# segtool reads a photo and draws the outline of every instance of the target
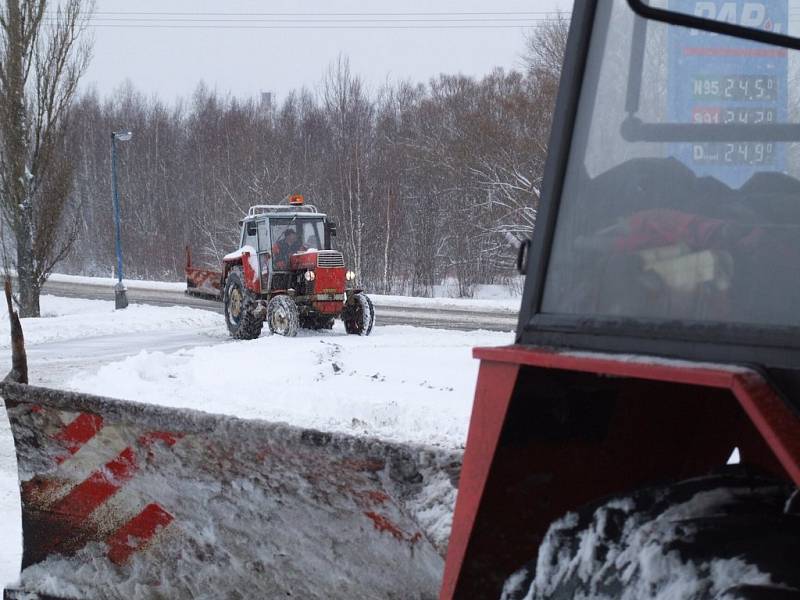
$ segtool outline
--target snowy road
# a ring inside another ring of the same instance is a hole
[[[485,331],[447,331],[407,326],[378,325],[370,338],[345,335],[339,323],[332,332],[303,334],[291,340],[267,335],[249,342],[231,342],[218,313],[186,307],[133,305],[124,311],[113,311],[113,302],[44,296],[42,301],[43,319],[23,319],[31,383],[167,405],[295,424],[324,430],[374,436],[390,440],[458,448],[464,444],[478,364],[471,358],[471,348],[478,345],[500,345],[512,342],[514,334]],[[15,458],[8,420],[0,403],[0,538],[6,542],[0,546],[0,587],[18,575],[21,548],[19,507]],[[10,366],[8,319],[0,319],[0,372]]]
[[[518,300],[499,303],[475,301],[403,298],[390,296],[371,295],[375,305],[378,322],[385,325],[411,325],[446,329],[467,330],[482,329],[494,331],[509,331],[516,328]],[[155,289],[129,281],[128,296],[131,302],[162,306],[187,306],[222,313],[222,305],[217,301],[183,294],[182,284],[165,284]],[[66,297],[109,300],[113,300],[113,290],[111,284],[87,278],[69,278],[63,276],[50,279],[44,286],[45,293]]]
[[[218,328],[194,331],[172,330],[149,332],[136,332],[49,342],[27,346],[28,365],[31,376],[31,383],[47,387],[61,388],[78,373],[82,373],[137,354],[145,350],[169,352],[210,344],[227,343],[227,339],[220,339]],[[11,358],[9,349],[3,349],[0,353],[0,365],[10,365]]]

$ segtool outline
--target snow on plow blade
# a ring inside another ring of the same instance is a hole
[[[221,296],[221,273],[212,270],[195,268],[186,269],[187,286],[186,293],[193,295],[210,297],[219,299]]]
[[[187,245],[186,250],[186,262],[185,271],[187,286],[186,293],[191,295],[221,299],[222,292],[221,287],[221,281],[222,273],[211,269],[200,268],[193,266],[190,249]]]
[[[429,449],[417,449],[338,434],[327,434],[283,425],[133,403],[5,382],[0,388],[9,414],[18,459],[23,520],[23,566],[20,580],[4,593],[6,598],[323,598],[415,599],[437,597],[443,566],[443,544],[436,545],[414,516],[424,502],[428,478],[457,470],[461,456]]]

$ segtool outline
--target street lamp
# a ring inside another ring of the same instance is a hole
[[[114,285],[115,297],[115,309],[123,309],[128,306],[127,291],[123,281],[122,259],[120,225],[120,206],[117,186],[116,165],[116,141],[124,142],[130,140],[132,136],[132,132],[128,131],[119,131],[111,133],[112,143],[112,180],[113,202],[115,214],[116,249],[118,282]]]

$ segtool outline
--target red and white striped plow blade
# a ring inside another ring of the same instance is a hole
[[[219,297],[221,294],[221,272],[190,267],[186,269],[187,288],[187,292]]]
[[[362,438],[304,430],[289,426],[166,408],[14,384],[0,386],[8,410],[17,453],[23,514],[23,568],[19,582],[6,592],[8,598],[305,598],[423,599],[437,597],[442,572],[444,548],[436,548],[410,506],[421,506],[427,476],[444,468],[456,470],[461,456],[425,448],[410,448]]]

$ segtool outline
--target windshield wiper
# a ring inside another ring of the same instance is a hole
[[[646,123],[637,117],[629,116],[621,125],[621,135],[626,141],[634,142],[800,142],[800,124],[776,123],[754,124],[704,124],[682,123]]]

